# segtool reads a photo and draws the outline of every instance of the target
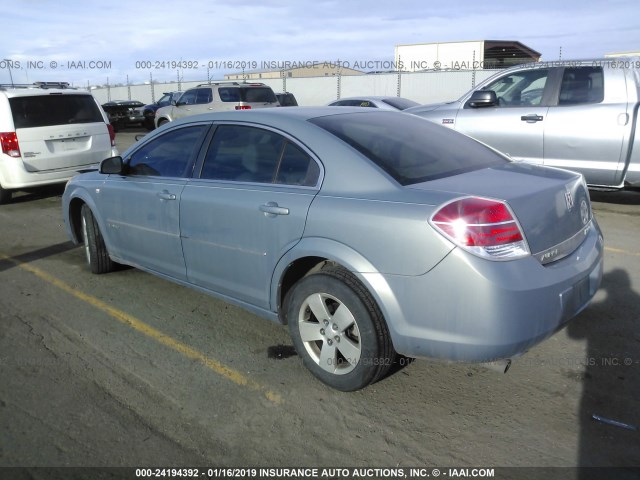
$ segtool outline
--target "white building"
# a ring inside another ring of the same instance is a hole
[[[517,41],[480,40],[476,41],[451,42],[395,45],[395,62],[398,69],[411,72],[427,70],[466,70],[502,68],[524,63],[539,61],[541,54]]]

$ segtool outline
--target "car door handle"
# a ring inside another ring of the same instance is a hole
[[[265,216],[270,217],[274,217],[277,215],[289,215],[289,209],[284,207],[280,207],[276,202],[269,202],[266,204],[260,205],[259,210],[264,212]]]
[[[543,116],[538,115],[534,114],[528,114],[530,115],[521,116],[521,121],[525,121],[528,123],[535,123],[539,121],[543,121]]]
[[[170,193],[166,190],[157,193],[157,197],[163,200],[176,200],[176,195]]]

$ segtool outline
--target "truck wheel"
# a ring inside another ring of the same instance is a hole
[[[288,323],[294,345],[304,364],[316,377],[329,386],[342,391],[354,391],[365,387],[383,377],[393,364],[395,356],[386,324],[378,307],[363,285],[343,268],[329,267],[301,279],[287,295]]]
[[[88,205],[84,204],[81,209],[82,225],[82,232],[85,252],[87,263],[93,273],[98,274],[107,273],[113,270],[114,267],[113,262],[110,258],[98,225],[91,210]]]

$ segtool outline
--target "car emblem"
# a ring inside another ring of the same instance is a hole
[[[570,210],[572,209],[574,205],[574,201],[572,197],[572,195],[570,191],[566,191],[565,194],[565,198],[568,210]]]
[[[582,200],[580,207],[580,212],[582,221],[585,226],[589,220],[589,209],[586,200]]]

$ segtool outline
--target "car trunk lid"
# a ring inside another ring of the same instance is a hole
[[[531,252],[543,263],[559,259],[568,254],[580,244],[590,223],[592,214],[588,191],[582,178],[579,174],[560,169],[542,168],[537,166],[514,162],[491,168],[487,168],[409,186],[406,188],[445,191],[462,196],[477,196],[505,201],[512,209],[524,233]]]

